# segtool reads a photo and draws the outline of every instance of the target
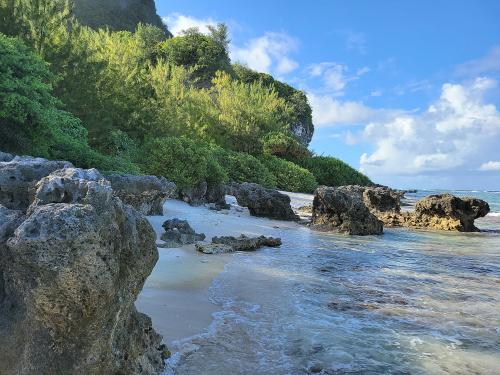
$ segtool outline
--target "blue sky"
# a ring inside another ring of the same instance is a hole
[[[311,146],[316,153],[340,157],[378,182],[399,187],[481,189],[500,190],[500,21],[500,1],[442,1],[368,1],[313,1],[307,4],[290,1],[266,1],[238,2],[226,0],[201,1],[156,0],[157,10],[174,34],[187,27],[198,26],[202,31],[207,24],[223,22],[229,26],[231,35],[231,57],[257,70],[267,72],[307,92],[312,107],[316,131]]]

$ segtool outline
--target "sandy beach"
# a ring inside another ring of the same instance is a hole
[[[136,302],[138,310],[151,316],[156,330],[163,335],[164,341],[168,346],[175,341],[190,337],[201,332],[209,326],[212,320],[212,314],[219,311],[219,307],[210,301],[209,289],[214,279],[224,270],[224,266],[231,260],[234,254],[216,255],[207,255],[197,252],[192,244],[181,248],[168,249],[159,247],[159,260],[144,287]],[[215,211],[204,206],[193,207],[179,200],[168,200],[164,207],[164,216],[147,217],[156,232],[158,241],[163,230],[161,226],[164,221],[172,218],[187,219],[196,232],[205,234],[209,242],[213,236],[244,234],[250,236],[266,235],[271,237],[277,230],[299,227],[297,223],[251,217],[247,209],[233,204],[231,210]],[[300,193],[300,201],[293,205],[299,208],[306,199]],[[228,202],[233,203],[230,196]]]

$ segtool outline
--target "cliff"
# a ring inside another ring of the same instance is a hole
[[[95,28],[104,27],[108,26],[112,30],[123,30],[134,31],[138,23],[150,24],[167,30],[161,19],[156,12],[155,0],[74,0],[74,13],[79,22],[90,27]]]

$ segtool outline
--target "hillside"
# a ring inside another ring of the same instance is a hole
[[[165,27],[161,19],[157,14],[154,0],[74,0],[74,11],[75,15],[80,22],[95,29],[101,27],[107,26],[112,30],[121,30],[134,31],[138,23],[149,24],[163,28]]]

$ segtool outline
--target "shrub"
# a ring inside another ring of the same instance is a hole
[[[263,156],[261,160],[274,176],[277,182],[277,187],[282,190],[293,192],[299,192],[310,193],[314,191],[318,185],[314,175],[307,170],[289,161],[270,155],[268,156]]]
[[[242,183],[243,182],[250,182],[257,183],[263,186],[272,188],[276,188],[276,179],[266,167],[256,158],[249,154],[230,151],[226,151],[218,146],[216,152],[218,162],[222,165],[226,172],[230,181]]]
[[[315,157],[303,159],[297,162],[303,167],[309,170],[313,174],[320,185],[332,186],[351,185],[371,185],[372,183],[370,179],[344,162],[334,157],[314,156]]]
[[[296,138],[290,135],[286,134],[282,132],[273,132],[264,137],[263,144],[263,153],[267,155],[272,155],[289,160],[298,159],[307,157],[311,156],[309,151],[302,145],[298,142]]]
[[[163,176],[176,183],[178,188],[181,189],[196,186],[203,182],[214,184],[225,182],[227,180],[227,176],[224,171],[215,158],[214,152],[206,144],[188,139],[171,137],[151,139],[143,146],[143,156],[142,160],[143,170],[147,173],[155,175]]]

